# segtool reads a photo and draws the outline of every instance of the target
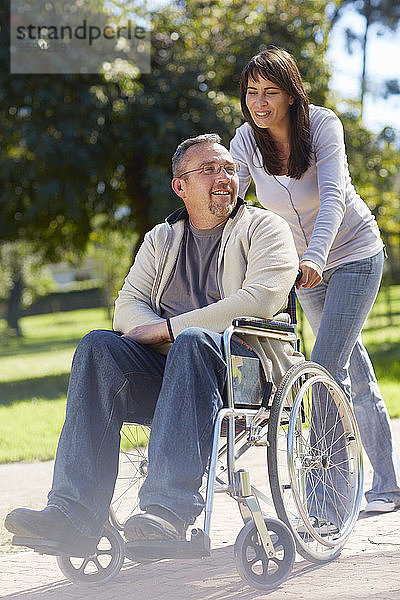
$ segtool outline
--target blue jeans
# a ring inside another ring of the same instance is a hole
[[[213,426],[217,412],[222,407],[226,375],[222,335],[198,328],[188,328],[177,337],[166,357],[153,349],[137,343],[114,332],[100,330],[89,333],[79,343],[73,361],[67,399],[66,417],[57,449],[52,488],[48,497],[48,506],[57,507],[66,514],[81,532],[89,536],[98,536],[106,520],[118,470],[120,431],[123,422],[129,420],[139,423],[152,423],[149,447],[149,466],[148,475],[140,492],[141,509],[154,504],[170,509],[188,525],[193,523],[205,504],[199,490],[211,449]],[[232,339],[232,351],[236,354],[255,357],[254,353]]]
[[[300,303],[316,337],[311,359],[327,368],[352,400],[364,448],[370,460],[374,471],[372,489],[365,494],[368,501],[383,497],[400,505],[400,459],[394,445],[388,413],[383,399],[380,393],[371,361],[361,339],[361,331],[370,310],[375,300],[380,284],[384,259],[383,251],[372,257],[352,262],[324,271],[321,283],[312,289],[300,288],[297,292]]]

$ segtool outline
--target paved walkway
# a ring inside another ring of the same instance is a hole
[[[256,591],[241,580],[235,568],[233,554],[234,540],[242,525],[235,502],[223,494],[216,497],[211,537],[213,550],[210,558],[199,560],[172,560],[144,565],[135,565],[127,561],[118,576],[107,584],[84,586],[71,584],[61,574],[54,557],[38,555],[30,551],[15,553],[9,543],[10,537],[2,525],[4,516],[9,510],[17,506],[43,507],[51,478],[52,462],[43,463],[4,465],[0,466],[0,517],[1,521],[0,556],[0,598],[23,600],[118,600],[126,598],[142,600],[246,600],[260,599],[279,600],[400,600],[400,510],[389,514],[359,519],[346,547],[337,561],[322,566],[309,563],[298,557],[291,577],[276,590],[269,593]],[[400,448],[400,421],[394,421],[395,437]],[[366,464],[366,486],[371,480],[371,469]],[[257,464],[254,468],[263,475],[262,467]],[[257,449],[259,459],[261,449]]]

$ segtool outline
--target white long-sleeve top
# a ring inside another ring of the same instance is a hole
[[[240,164],[239,178],[240,182],[239,195],[244,197],[252,179],[254,180],[257,198],[261,205],[280,215],[288,222],[293,234],[298,254],[301,260],[309,260],[317,264],[322,271],[342,264],[373,256],[381,250],[383,246],[375,219],[365,203],[356,192],[351,182],[345,149],[343,128],[340,120],[330,109],[310,105],[310,125],[312,145],[311,165],[299,180],[283,176],[272,176],[267,174],[262,165],[262,156],[256,144],[252,128],[247,122],[237,129],[230,148],[233,159]]]

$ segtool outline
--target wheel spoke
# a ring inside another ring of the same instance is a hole
[[[261,559],[261,563],[263,571],[263,574],[264,576],[268,574],[268,570],[269,560],[265,554],[264,555]]]
[[[92,558],[92,562],[96,565],[97,568],[99,573],[106,570],[105,567],[102,566],[97,557],[98,556],[96,556]]]
[[[251,567],[255,564],[259,562],[261,558],[259,555],[256,555],[253,559],[248,561],[248,563],[250,566]]]
[[[79,574],[83,574],[85,570],[85,569],[89,562],[89,558],[85,558],[81,565],[77,570]]]
[[[112,548],[105,550],[97,550],[96,554],[98,555],[96,556],[112,556]]]

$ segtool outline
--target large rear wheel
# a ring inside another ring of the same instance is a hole
[[[293,534],[298,552],[306,559],[319,564],[336,558],[340,553],[357,520],[362,494],[362,454],[358,429],[352,409],[342,389],[324,368],[317,364],[307,361],[291,368],[284,377],[274,397],[268,432],[269,445],[267,455],[271,492],[278,517],[287,524]]]

